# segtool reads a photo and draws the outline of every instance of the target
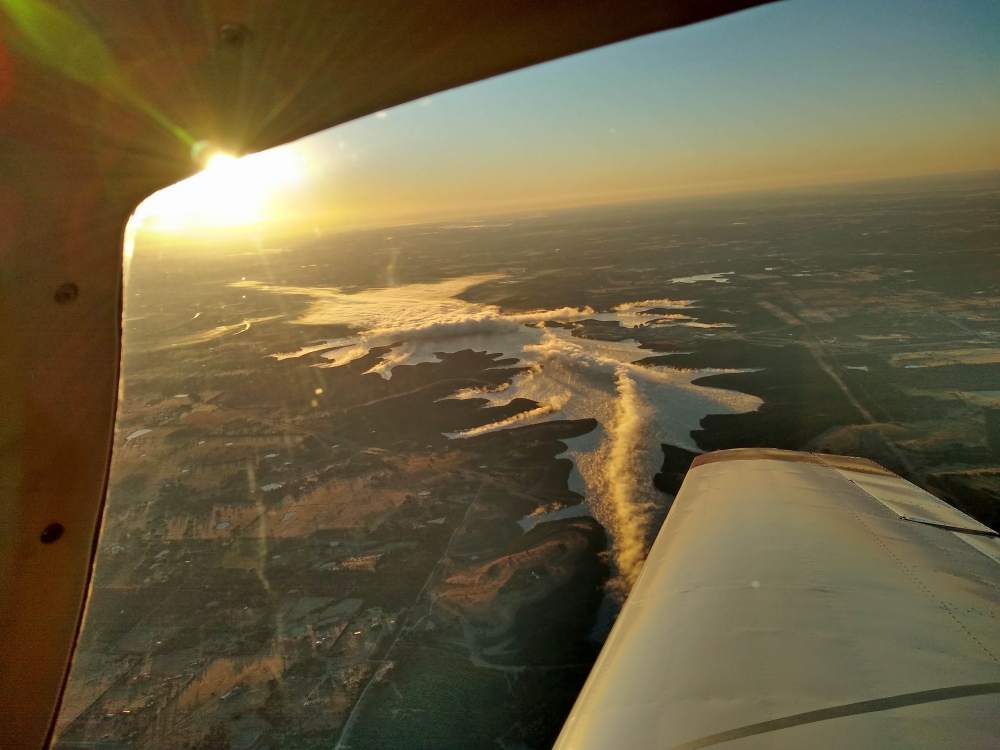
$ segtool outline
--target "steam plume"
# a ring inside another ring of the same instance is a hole
[[[645,557],[649,502],[643,499],[643,488],[650,483],[644,473],[640,457],[649,447],[648,434],[654,411],[645,401],[635,381],[623,365],[616,372],[616,399],[613,417],[608,427],[608,452],[605,472],[606,492],[605,500],[612,532],[615,559],[619,572],[620,580],[616,582],[620,593],[627,593],[636,580]]]

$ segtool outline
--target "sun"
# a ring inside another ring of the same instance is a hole
[[[301,180],[303,171],[300,154],[286,147],[241,157],[219,151],[211,153],[204,161],[205,167],[198,174],[153,194],[140,205],[134,216],[139,231],[150,231],[163,234],[174,234],[192,231],[253,226],[271,218],[273,199],[284,189]]]

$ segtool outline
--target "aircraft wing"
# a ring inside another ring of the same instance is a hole
[[[619,618],[557,742],[556,750],[590,750],[625,747],[682,750],[719,746],[729,748],[848,748],[997,747],[1000,721],[1000,540],[995,532],[882,467],[862,459],[761,449],[742,449],[706,454],[695,460]]]

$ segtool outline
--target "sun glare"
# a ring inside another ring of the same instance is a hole
[[[233,166],[239,161],[238,157],[224,152],[216,152],[209,156],[203,172],[218,172]]]
[[[217,151],[206,159],[204,169],[197,174],[150,196],[137,210],[135,218],[139,230],[170,234],[195,230],[248,226],[257,224],[269,218],[275,196],[283,189],[299,181],[303,173],[300,156],[292,149],[284,148],[241,157]]]

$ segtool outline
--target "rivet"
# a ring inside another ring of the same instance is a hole
[[[229,46],[238,47],[242,46],[250,37],[250,31],[246,26],[240,23],[224,23],[219,28],[218,36],[221,43]]]
[[[63,524],[56,522],[54,522],[45,527],[40,536],[40,541],[44,544],[50,544],[59,540],[62,536],[65,530]]]
[[[54,294],[54,299],[57,304],[67,304],[76,300],[79,294],[79,288],[74,282],[67,282],[60,285],[56,290]]]

